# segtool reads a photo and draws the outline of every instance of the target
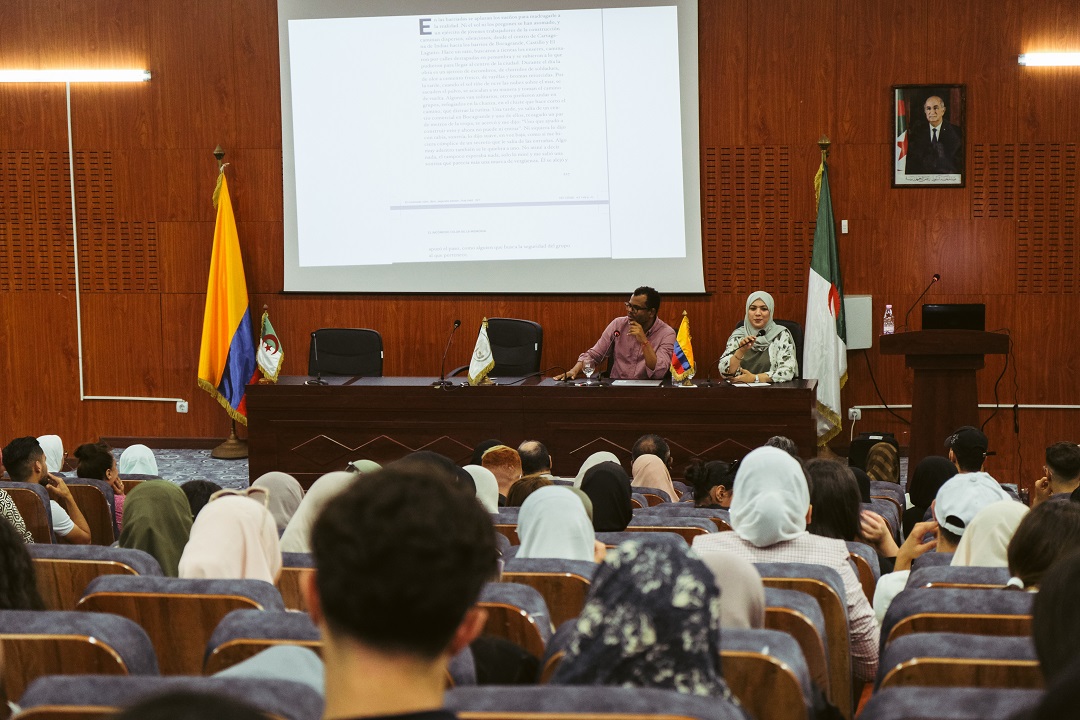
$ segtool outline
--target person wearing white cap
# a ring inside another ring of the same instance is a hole
[[[963,472],[949,479],[939,490],[935,500],[931,507],[934,520],[916,524],[897,554],[894,572],[883,576],[879,579],[874,596],[874,610],[879,622],[883,620],[886,612],[893,599],[906,585],[912,561],[916,558],[933,549],[939,552],[954,553],[966,528],[984,507],[1011,498],[989,474],[981,472]],[[924,542],[926,535],[934,535],[931,539]]]

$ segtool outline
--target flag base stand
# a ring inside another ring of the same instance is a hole
[[[238,438],[235,431],[235,421],[233,421],[229,438],[211,451],[211,457],[218,459],[241,459],[249,457],[247,441]]]

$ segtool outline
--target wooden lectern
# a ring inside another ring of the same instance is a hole
[[[985,354],[1006,354],[1009,350],[1009,337],[1004,334],[973,330],[922,330],[879,337],[881,354],[905,355],[907,367],[914,369],[914,383],[908,471],[909,481],[917,464],[927,455],[946,455],[944,440],[959,427],[966,425],[980,426],[979,420],[976,371],[983,368]]]

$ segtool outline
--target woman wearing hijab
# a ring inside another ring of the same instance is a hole
[[[191,528],[190,537],[179,562],[179,577],[193,579],[258,579],[272,584],[276,581],[282,567],[282,560],[275,520],[264,503],[268,495],[262,490],[239,495],[231,490],[215,495],[203,509]]]
[[[616,464],[620,464],[619,460],[614,454],[604,451],[594,453],[587,458],[579,470],[574,480],[573,486],[579,488],[581,487],[585,474],[593,467],[604,462],[611,462]]]
[[[275,522],[279,535],[283,533],[289,522],[297,510],[304,496],[303,488],[297,480],[290,475],[279,472],[269,472],[259,477],[250,487],[255,488],[260,488],[266,491],[268,496],[267,507]]]
[[[625,530],[632,518],[631,489],[630,479],[619,464],[612,462],[602,462],[587,470],[582,481],[581,489],[591,500],[593,507],[593,527],[596,532],[620,532]]]
[[[909,501],[912,506],[904,512],[902,522],[904,538],[908,536],[916,523],[922,522],[942,485],[957,473],[956,466],[945,457],[937,456],[928,456],[919,462],[911,476],[908,487]]]
[[[587,561],[596,561],[597,550],[594,530],[582,503],[569,488],[555,486],[541,487],[531,494],[522,505],[518,518],[517,532],[521,542],[515,558],[550,558]]]
[[[872,609],[848,560],[848,550],[844,540],[808,534],[806,528],[812,512],[807,481],[799,461],[778,448],[760,447],[748,454],[740,464],[736,481],[739,491],[735,495],[730,508],[730,524],[734,532],[715,533],[696,537],[692,546],[698,551],[728,550],[751,562],[808,563],[831,567],[839,573],[844,585],[848,611],[853,673],[858,680],[869,681],[874,678],[878,661],[879,629]]]
[[[192,524],[192,513],[187,497],[179,487],[165,480],[150,480],[138,484],[126,497],[122,528],[119,540],[119,547],[143,550],[156,558],[166,576],[177,577],[179,561],[189,537]]]
[[[889,442],[878,442],[872,446],[868,452],[866,462],[866,472],[872,480],[899,484],[900,480],[900,467],[898,449]]]
[[[464,469],[472,478],[476,488],[476,495],[477,499],[487,512],[493,514],[499,512],[499,488],[497,479],[491,471],[480,465],[465,465]]]
[[[280,546],[282,552],[311,553],[310,537],[312,529],[321,511],[331,500],[357,480],[360,474],[350,471],[327,473],[314,482],[307,491],[296,512],[291,519],[281,537]]]
[[[734,382],[750,383],[755,382],[776,383],[790,381],[799,373],[794,341],[789,331],[773,321],[774,301],[769,293],[757,290],[747,298],[744,322],[730,335],[725,348],[725,356],[719,361],[719,371]]]
[[[763,582],[757,570],[748,560],[728,551],[712,550],[698,553],[702,560],[714,575],[714,580],[721,594],[721,627],[725,629],[751,629],[764,627],[766,603]]]
[[[51,473],[59,473],[63,472],[66,455],[63,446],[61,438],[57,435],[45,435],[37,438],[39,444],[45,455],[47,470]]]
[[[720,595],[710,570],[679,538],[660,537],[646,542],[631,540],[610,551],[594,576],[585,605],[577,621],[565,655],[550,682],[557,685],[598,685],[668,689],[692,695],[719,697],[736,703],[721,675],[719,647],[720,635]]]
[[[951,566],[1001,567],[1008,568],[1007,552],[1009,543],[1029,509],[1021,503],[1009,499],[996,502],[986,506],[978,512],[964,532],[951,561]]]
[[[661,490],[666,493],[669,499],[674,502],[679,501],[679,494],[674,487],[667,466],[658,456],[650,454],[640,455],[632,464],[632,487],[646,489],[652,488]]]
[[[134,444],[125,449],[121,454],[119,462],[119,472],[123,475],[145,475],[153,477],[159,477],[159,471],[153,451],[144,444]]]

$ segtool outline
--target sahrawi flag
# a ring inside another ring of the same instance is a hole
[[[696,372],[696,365],[694,361],[688,317],[685,311],[684,312],[672,354],[670,369],[674,381],[679,382],[693,378]]]
[[[283,360],[283,352],[277,336],[268,316],[268,312],[264,311],[262,317],[260,342],[257,354],[257,364],[263,375],[272,382],[277,382]]]
[[[494,366],[494,362],[488,336],[488,319],[484,317],[474,349],[469,369],[469,384],[474,386],[482,382]]]
[[[823,159],[814,183],[818,193],[818,210],[809,280],[803,356],[804,360],[803,378],[817,380],[816,426],[819,446],[823,446],[841,431],[840,390],[847,380],[846,329],[844,315],[843,294],[829,184],[827,163]]]

